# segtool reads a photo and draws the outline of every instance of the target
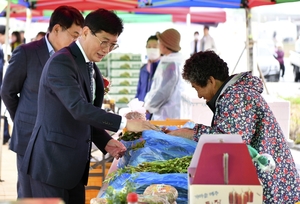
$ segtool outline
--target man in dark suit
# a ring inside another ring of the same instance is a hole
[[[157,129],[148,121],[130,120],[115,114],[107,112],[101,108],[104,95],[104,88],[102,75],[94,62],[98,62],[110,52],[118,47],[117,40],[123,29],[122,20],[114,13],[101,8],[88,14],[80,38],[69,46],[55,53],[47,62],[42,73],[38,98],[37,120],[23,160],[22,171],[30,175],[31,179],[33,197],[60,197],[68,204],[85,204],[85,186],[87,182],[90,159],[91,141],[104,153],[110,153],[113,157],[118,158],[122,156],[126,150],[123,144],[109,136],[105,130],[117,131],[125,127],[130,131],[142,131],[146,129]],[[90,77],[90,68],[94,73],[94,77]],[[87,68],[87,63],[93,66]],[[95,83],[91,83],[94,79]],[[91,89],[91,85],[95,87]]]
[[[81,13],[75,8],[67,6],[62,6],[55,9],[51,16],[48,29],[49,33],[43,38],[41,40],[18,46],[12,54],[6,73],[4,77],[1,92],[2,99],[14,123],[11,141],[10,142],[10,149],[17,153],[18,182],[17,187],[18,198],[28,197],[32,197],[31,190],[29,183],[30,181],[28,175],[20,173],[20,167],[22,163],[24,154],[31,135],[36,120],[37,108],[37,100],[40,77],[44,66],[51,54],[70,44],[81,34],[84,23],[84,19]]]

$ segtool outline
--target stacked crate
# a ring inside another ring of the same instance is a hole
[[[100,62],[96,62],[95,64],[97,65],[100,71],[103,76],[108,77],[109,75],[109,63],[107,55],[106,57],[101,60]]]
[[[111,85],[109,95],[110,99],[114,100],[117,107],[119,108],[126,107],[129,101],[135,98],[139,76],[140,69],[142,65],[141,54],[123,53],[111,53],[109,56],[109,77],[111,81]]]

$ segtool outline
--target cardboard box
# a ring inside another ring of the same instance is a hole
[[[112,87],[115,86],[133,86],[137,87],[138,81],[140,79],[136,78],[112,78],[110,79]]]
[[[143,64],[141,61],[111,61],[111,68],[124,69],[140,69]]]
[[[128,78],[132,77],[139,78],[139,74],[140,70],[139,69],[135,70],[131,69],[111,69],[111,77],[119,77]]]
[[[250,203],[257,204],[262,204],[263,194],[262,186],[257,176],[256,169],[252,161],[247,145],[243,143],[240,135],[210,134],[212,135],[202,135],[200,138],[188,171],[188,188],[189,204],[240,204],[245,204]]]
[[[114,60],[130,61],[141,61],[141,54],[125,53],[110,53],[109,55],[109,59]]]
[[[136,94],[137,88],[136,86],[113,86],[110,88],[110,92],[108,93],[113,94]]]
[[[109,95],[111,99],[112,99],[117,103],[121,103],[128,104],[131,100],[135,98],[135,94],[114,94],[110,93]]]
[[[188,118],[197,123],[203,124],[209,126],[211,125],[213,114],[209,107],[207,106],[206,101],[206,100],[202,98],[198,98],[197,93],[194,89],[193,89],[188,88],[183,93],[182,91],[180,100],[181,102],[181,118]]]
[[[290,102],[281,98],[275,96],[269,95],[263,95],[263,96],[268,104],[280,126],[287,141],[289,139],[290,129]]]

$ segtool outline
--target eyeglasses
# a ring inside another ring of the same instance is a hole
[[[75,35],[70,32],[69,29],[65,28],[65,29],[73,39],[74,41],[78,39],[79,35]]]
[[[117,44],[110,43],[107,41],[101,41],[96,35],[96,33],[91,30],[92,35],[94,35],[100,43],[100,47],[104,49],[108,47],[109,47],[109,51],[111,51],[116,49],[120,46]]]
[[[73,39],[74,41],[78,39],[76,38],[80,38],[79,37],[78,33],[76,36],[76,34],[72,34],[69,30],[68,28],[64,27],[63,27],[70,35]]]

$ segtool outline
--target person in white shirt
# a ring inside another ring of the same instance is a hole
[[[300,36],[299,34],[298,38],[295,43],[295,51],[299,53],[300,53]]]
[[[210,36],[209,32],[209,28],[208,26],[204,26],[203,34],[204,32],[204,34],[201,40],[200,41],[200,51],[213,50],[216,54],[217,52],[217,51],[214,39]]]

